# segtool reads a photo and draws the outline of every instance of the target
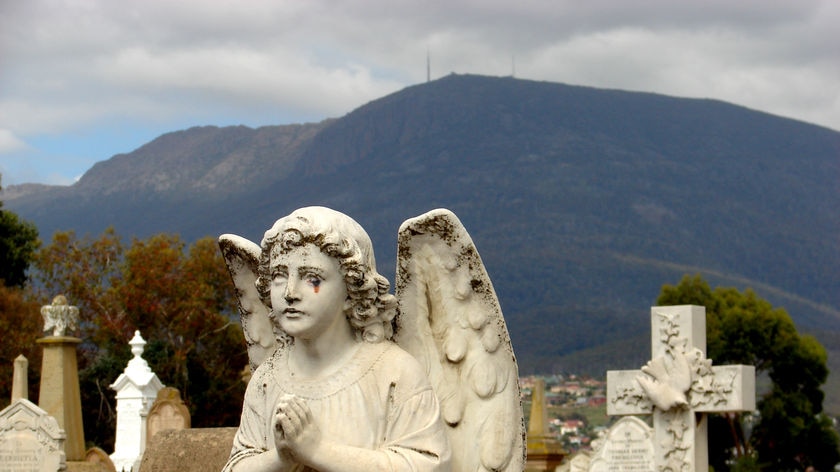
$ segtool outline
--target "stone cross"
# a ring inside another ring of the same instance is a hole
[[[607,376],[607,414],[612,415],[653,414],[654,443],[654,462],[656,472],[706,472],[708,468],[707,433],[706,413],[749,411],[755,409],[755,371],[753,366],[734,365],[712,367],[712,361],[705,358],[705,307],[685,305],[678,306],[653,307],[651,311],[652,359],[641,370],[623,371],[608,371]]]

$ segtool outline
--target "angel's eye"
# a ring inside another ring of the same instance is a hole
[[[308,283],[314,287],[319,287],[321,283],[322,282],[320,278],[316,276],[309,276],[307,279]]]

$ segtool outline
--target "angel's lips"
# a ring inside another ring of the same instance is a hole
[[[305,314],[304,313],[296,309],[292,308],[287,308],[282,311],[283,315],[287,318],[296,318],[301,317]]]

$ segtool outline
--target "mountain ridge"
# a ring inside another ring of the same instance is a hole
[[[448,207],[458,215],[474,239],[497,290],[524,372],[562,370],[559,361],[579,349],[622,341],[648,333],[648,309],[664,283],[677,283],[687,269],[696,269],[713,285],[755,286],[759,295],[788,310],[799,327],[812,331],[840,332],[840,247],[835,240],[840,231],[840,202],[840,132],[718,101],[482,76],[452,75],[377,99],[341,117],[311,124],[261,127],[198,127],[165,135],[132,152],[98,164],[72,187],[34,191],[5,201],[6,207],[35,222],[45,239],[57,229],[97,234],[111,224],[125,237],[177,231],[187,240],[233,232],[257,241],[275,218],[303,205],[319,204],[333,207],[355,217],[372,235],[381,272],[394,279],[396,229],[403,220],[437,207]],[[648,355],[643,345],[638,352],[621,355],[600,368],[633,368]]]

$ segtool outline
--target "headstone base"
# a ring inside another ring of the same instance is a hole
[[[221,470],[229,458],[237,428],[198,428],[179,430],[166,430],[158,432],[150,441],[143,455],[139,472],[205,472]]]
[[[79,461],[67,461],[67,472],[109,472],[107,465],[100,463],[95,462]]]

